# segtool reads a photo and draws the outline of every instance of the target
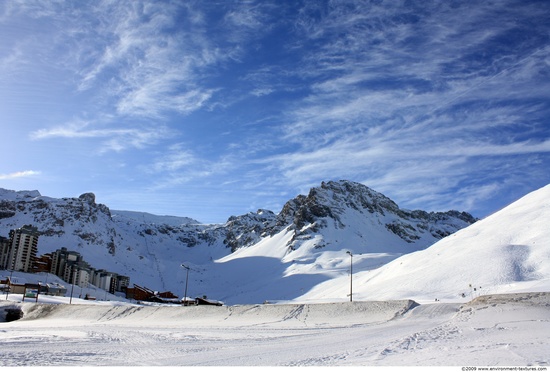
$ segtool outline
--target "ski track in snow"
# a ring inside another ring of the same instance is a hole
[[[550,293],[531,294],[482,296],[467,304],[449,303],[418,304],[410,301],[401,301],[350,303],[234,306],[230,307],[117,306],[19,304],[25,310],[25,317],[19,321],[3,323],[0,329],[1,366],[60,366],[64,365],[121,366],[329,366],[362,365],[549,365],[550,359],[547,349],[550,331]],[[15,305],[11,302],[0,301],[0,308]]]

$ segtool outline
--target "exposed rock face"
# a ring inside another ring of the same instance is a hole
[[[95,204],[95,195],[92,193],[82,194],[79,198],[70,198],[56,199],[43,197],[39,194],[24,194],[10,200],[0,200],[0,235],[6,235],[6,231],[24,224],[30,224],[39,228],[41,237],[66,237],[67,234],[72,235],[71,242],[75,236],[81,245],[86,244],[105,246],[113,255],[115,250],[115,241],[116,231],[115,227],[111,222],[111,214],[109,208],[102,204]],[[0,196],[6,195],[5,191]]]
[[[322,183],[320,187],[312,188],[307,196],[300,195],[286,203],[278,217],[277,226],[288,224],[294,229],[296,238],[318,232],[330,224],[337,229],[345,229],[349,227],[343,220],[353,212],[363,218],[378,221],[383,221],[387,230],[409,243],[418,240],[427,233],[436,239],[440,239],[475,222],[477,219],[465,212],[452,211],[442,212],[409,211],[400,209],[397,204],[385,196],[361,184],[348,181],[332,181]]]
[[[90,192],[91,193],[85,193],[79,196],[79,200],[80,199],[89,203],[90,204],[95,204],[95,194]]]
[[[224,226],[225,234],[224,244],[229,247],[232,251],[236,251],[237,249],[255,244],[263,238],[269,235],[270,229],[276,219],[276,215],[272,211],[261,209],[254,213],[250,213],[240,216],[234,216],[230,217]]]

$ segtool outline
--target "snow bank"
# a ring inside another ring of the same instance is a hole
[[[135,325],[143,324],[152,325],[186,325],[190,326],[235,325],[275,325],[279,327],[298,327],[321,326],[330,327],[359,324],[367,324],[385,322],[405,313],[419,304],[408,300],[394,301],[353,302],[314,304],[275,304],[227,306],[149,306],[131,305],[105,306],[73,304],[20,303],[16,304],[6,301],[0,301],[0,309],[19,307],[25,312],[22,321],[40,321],[41,325],[62,321],[64,325],[93,324],[101,323]]]

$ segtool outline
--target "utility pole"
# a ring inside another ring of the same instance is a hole
[[[12,268],[9,279],[9,284],[6,291],[6,300],[8,300],[8,296],[11,290],[12,282],[13,268]]]
[[[183,302],[184,306],[187,306],[187,295],[188,283],[188,279],[190,267],[187,266],[183,264],[181,264],[181,267],[185,268],[187,270],[186,277],[186,281],[184,294],[184,298]]]
[[[350,255],[350,302],[354,301],[353,300],[353,254],[349,251],[346,252]]]
[[[70,299],[70,304],[72,304],[73,293],[74,289],[74,285],[76,273],[76,271],[74,267],[72,269],[72,283]]]

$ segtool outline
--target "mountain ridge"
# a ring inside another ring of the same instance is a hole
[[[197,273],[191,284],[218,297],[230,296],[212,282],[212,278],[236,287],[250,285],[233,280],[231,272],[224,269],[235,264],[228,263],[245,256],[249,261],[253,251],[260,252],[258,257],[278,257],[273,260],[260,260],[267,270],[278,271],[284,278],[288,270],[301,272],[320,257],[355,247],[372,255],[371,260],[363,265],[380,265],[400,255],[418,250],[477,221],[469,213],[456,211],[442,212],[408,211],[400,209],[392,200],[362,184],[349,181],[329,181],[311,189],[308,195],[299,195],[287,202],[279,214],[263,209],[238,216],[230,216],[225,224],[202,224],[189,217],[158,216],[144,212],[110,210],[106,205],[96,203],[94,193],[85,193],[76,198],[52,198],[43,196],[37,191],[16,191],[0,189],[0,235],[6,236],[10,229],[26,224],[37,226],[42,234],[39,243],[39,254],[50,252],[64,246],[80,252],[90,264],[131,277],[132,283],[179,292],[184,279],[179,263],[186,262],[192,264]],[[325,264],[319,261],[316,276],[319,282],[331,276]],[[283,297],[295,295],[295,291],[289,290]],[[343,269],[345,263],[341,262],[335,265]],[[243,273],[247,270],[238,265]],[[244,294],[242,300],[248,300]]]

